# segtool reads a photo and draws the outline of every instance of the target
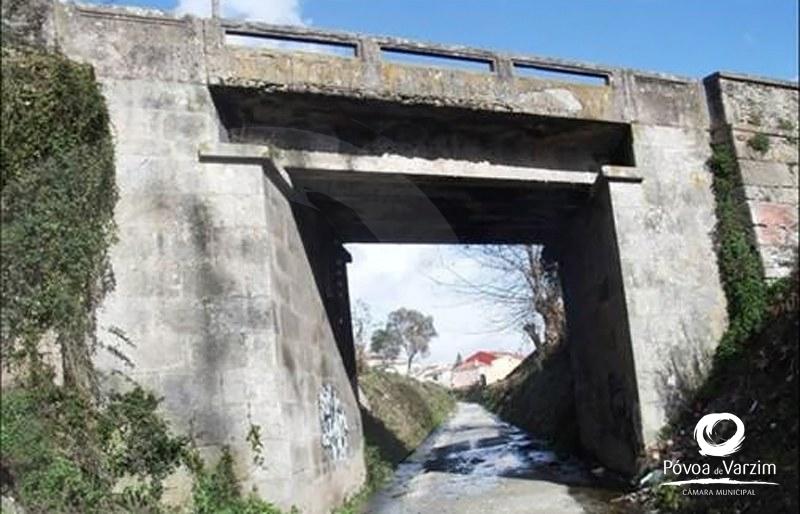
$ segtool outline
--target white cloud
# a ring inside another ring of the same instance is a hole
[[[300,0],[220,0],[223,17],[238,18],[274,24],[295,25],[301,25],[305,24],[301,16]],[[199,16],[208,17],[211,13],[211,0],[178,0],[178,4],[175,10],[177,14],[193,14]]]
[[[459,352],[465,357],[477,349],[516,350],[526,341],[521,332],[500,331],[492,320],[497,316],[486,305],[472,301],[441,283],[452,269],[457,269],[461,276],[472,276],[480,271],[473,260],[462,255],[455,247],[440,245],[355,244],[346,246],[354,258],[348,269],[351,303],[361,298],[369,305],[374,321],[378,323],[384,322],[389,312],[400,307],[414,308],[432,316],[439,336],[432,341],[429,362],[452,363]]]

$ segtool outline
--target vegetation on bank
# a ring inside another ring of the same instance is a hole
[[[369,405],[369,410],[364,410],[364,429],[367,442],[376,446],[393,466],[397,464],[421,444],[431,431],[442,423],[454,408],[455,400],[445,388],[429,382],[422,382],[396,373],[371,370],[359,377],[359,383]]]
[[[575,409],[572,373],[569,350],[566,341],[558,341],[552,346],[547,346],[531,354],[504,379],[485,387],[476,386],[463,393],[466,400],[478,402],[505,420],[551,442],[556,451],[574,452],[578,450],[579,436],[575,419]]]
[[[442,387],[431,383],[423,382],[396,373],[367,369],[359,377],[359,385],[365,396],[364,402],[369,408],[362,408],[361,412],[365,441],[365,462],[367,469],[367,481],[362,491],[338,510],[335,514],[353,514],[361,512],[369,497],[389,480],[395,467],[423,442],[426,437],[449,416],[455,406],[455,401],[449,391]]]

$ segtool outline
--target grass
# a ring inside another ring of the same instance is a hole
[[[381,488],[391,477],[394,468],[417,447],[421,444],[426,437],[449,416],[455,405],[455,400],[446,388],[434,384],[421,382],[396,373],[368,370],[358,378],[371,410],[361,409],[365,441],[365,463],[367,470],[367,482],[360,492],[336,510],[334,514],[355,514],[361,512],[372,494]]]
[[[530,355],[505,379],[487,387],[480,393],[477,401],[504,419],[550,441],[557,450],[574,451],[578,445],[578,434],[575,419],[574,393],[570,357],[567,341],[562,341],[550,347],[546,347]]]

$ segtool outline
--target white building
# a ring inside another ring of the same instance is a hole
[[[477,384],[488,385],[503,379],[515,369],[525,357],[517,354],[506,352],[500,352],[478,351],[467,358],[458,366],[453,369],[451,383],[452,388],[465,388]]]

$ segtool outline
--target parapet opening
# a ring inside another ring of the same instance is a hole
[[[434,52],[429,50],[412,50],[404,48],[394,47],[385,47],[381,46],[381,57],[387,61],[407,65],[414,65],[477,72],[493,73],[495,67],[492,60],[479,58]]]
[[[212,86],[211,93],[230,142],[266,145],[295,150],[334,152],[347,155],[374,155],[393,154],[430,159],[451,159],[552,169],[599,172],[602,165],[635,166],[630,125],[622,123],[475,110],[466,108],[423,105],[305,93],[263,92],[244,87]]]
[[[596,74],[587,72],[566,70],[553,67],[514,61],[513,66],[514,76],[519,77],[559,81],[564,82],[598,86],[606,86],[609,82],[609,77],[605,74]]]
[[[268,48],[274,50],[289,52],[300,52],[324,54],[338,57],[353,58],[357,57],[357,50],[355,45],[351,44],[327,41],[307,37],[287,35],[281,35],[225,29],[225,44],[255,48]]]

